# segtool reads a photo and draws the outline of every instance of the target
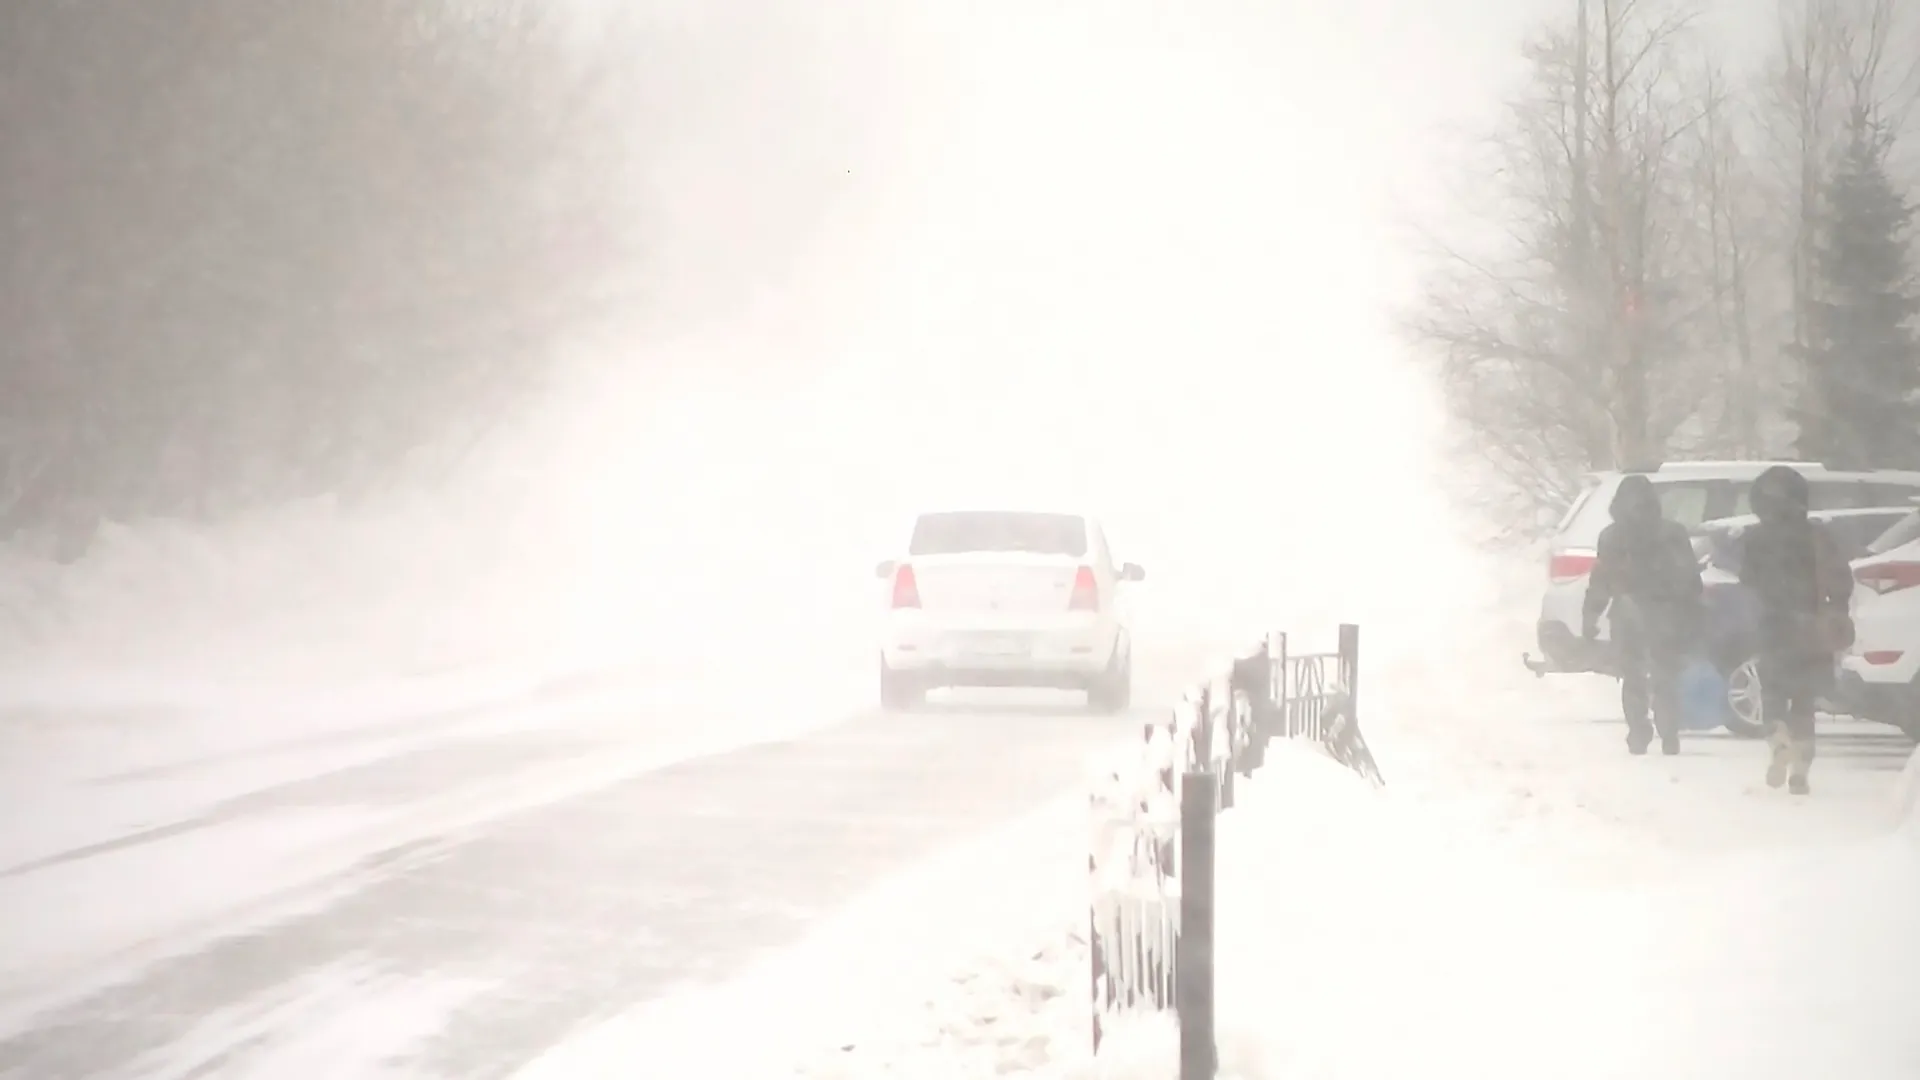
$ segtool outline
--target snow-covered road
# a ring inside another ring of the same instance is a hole
[[[702,980],[729,976],[757,955],[784,945],[891,873],[1073,789],[1091,756],[1141,719],[1088,715],[1072,697],[950,700],[908,717],[858,707],[854,689],[775,709],[750,702],[651,704],[619,686],[510,709],[402,721],[189,757],[148,768],[78,771],[14,793],[0,891],[5,937],[0,1076],[362,1075],[388,1065],[409,1076],[506,1076],[588,1023]],[[320,1068],[313,1037],[332,1030],[327,1052],[350,1057]],[[59,825],[57,813],[92,804],[86,827]],[[1164,698],[1179,682],[1171,675],[1142,690]]]
[[[319,714],[238,739],[230,716],[162,717],[98,710],[45,725],[16,715],[6,732],[10,812],[0,838],[0,1077],[626,1076],[647,1061],[717,1077],[966,1076],[1062,1065],[1084,1051],[1083,963],[1069,930],[1084,894],[1080,793],[1089,759],[1126,741],[1144,715],[1093,717],[1072,698],[967,696],[903,717],[865,707],[866,678],[852,673],[798,690],[777,710],[747,694],[669,693],[616,679],[501,702],[342,723]],[[1885,829],[1890,788],[1912,748],[1889,728],[1827,724],[1816,799],[1797,803],[1758,785],[1758,745],[1717,735],[1691,737],[1681,758],[1626,758],[1605,682],[1537,685],[1516,677],[1492,700],[1486,673],[1415,666],[1382,680],[1367,715],[1394,797],[1445,836],[1479,835],[1554,877],[1578,884],[1659,880],[1728,852],[1842,844]],[[1142,676],[1141,701],[1168,702],[1202,665],[1191,649],[1161,655]]]

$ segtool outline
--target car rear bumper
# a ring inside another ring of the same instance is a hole
[[[1841,710],[1861,719],[1907,727],[1920,724],[1920,683],[1877,682],[1868,680],[1857,667],[1849,665],[1842,667],[1838,675],[1834,704]]]
[[[1557,673],[1595,673],[1613,675],[1617,669],[1611,644],[1603,640],[1589,640],[1579,637],[1563,622],[1556,619],[1542,619],[1537,626],[1537,640],[1542,656],[1541,660],[1529,662],[1529,667],[1538,674]]]
[[[1109,669],[1118,635],[1115,625],[1102,621],[1077,621],[1039,626],[947,626],[919,624],[896,626],[882,654],[892,670],[973,685],[1054,685],[1062,681],[1091,679]]]

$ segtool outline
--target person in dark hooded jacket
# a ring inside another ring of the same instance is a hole
[[[1613,521],[1601,531],[1583,605],[1583,633],[1589,641],[1597,635],[1599,617],[1607,614],[1618,658],[1629,751],[1636,755],[1646,754],[1657,728],[1664,755],[1679,753],[1679,675],[1690,643],[1703,628],[1703,587],[1698,563],[1685,527],[1665,518],[1652,483],[1644,475],[1630,474],[1622,479],[1608,509]]]
[[[1850,567],[1827,536],[1808,519],[1809,491],[1805,476],[1787,466],[1774,466],[1759,475],[1752,488],[1750,499],[1758,523],[1744,532],[1740,582],[1758,598],[1761,615],[1758,667],[1771,756],[1766,779],[1771,788],[1786,784],[1795,795],[1809,792],[1808,773],[1815,754],[1815,701],[1832,687],[1836,654],[1852,644],[1852,629],[1848,611],[1853,585]]]

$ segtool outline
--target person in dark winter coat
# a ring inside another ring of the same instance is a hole
[[[1795,795],[1809,792],[1808,773],[1815,754],[1815,701],[1832,687],[1836,654],[1852,644],[1852,626],[1848,613],[1853,587],[1851,569],[1831,541],[1808,517],[1809,490],[1805,477],[1788,466],[1774,466],[1755,480],[1750,498],[1758,523],[1744,535],[1740,580],[1758,599],[1761,613],[1759,664],[1763,720],[1767,723],[1771,757],[1766,779],[1771,788],[1787,784]]]
[[[1704,627],[1703,588],[1698,562],[1685,527],[1664,518],[1653,484],[1643,475],[1633,474],[1623,477],[1609,507],[1612,522],[1601,532],[1583,606],[1583,633],[1589,641],[1597,635],[1599,617],[1607,614],[1619,661],[1628,749],[1634,755],[1646,754],[1657,728],[1664,755],[1679,753],[1679,674],[1689,647]]]

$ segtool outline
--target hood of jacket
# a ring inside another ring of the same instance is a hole
[[[1622,478],[1609,506],[1609,513],[1612,520],[1623,523],[1642,524],[1657,520],[1661,515],[1661,508],[1655,488],[1645,475],[1630,474]]]
[[[1788,523],[1806,521],[1809,512],[1810,494],[1808,482],[1802,474],[1789,466],[1777,465],[1766,470],[1755,480],[1750,493],[1750,504],[1755,515],[1761,522]]]

